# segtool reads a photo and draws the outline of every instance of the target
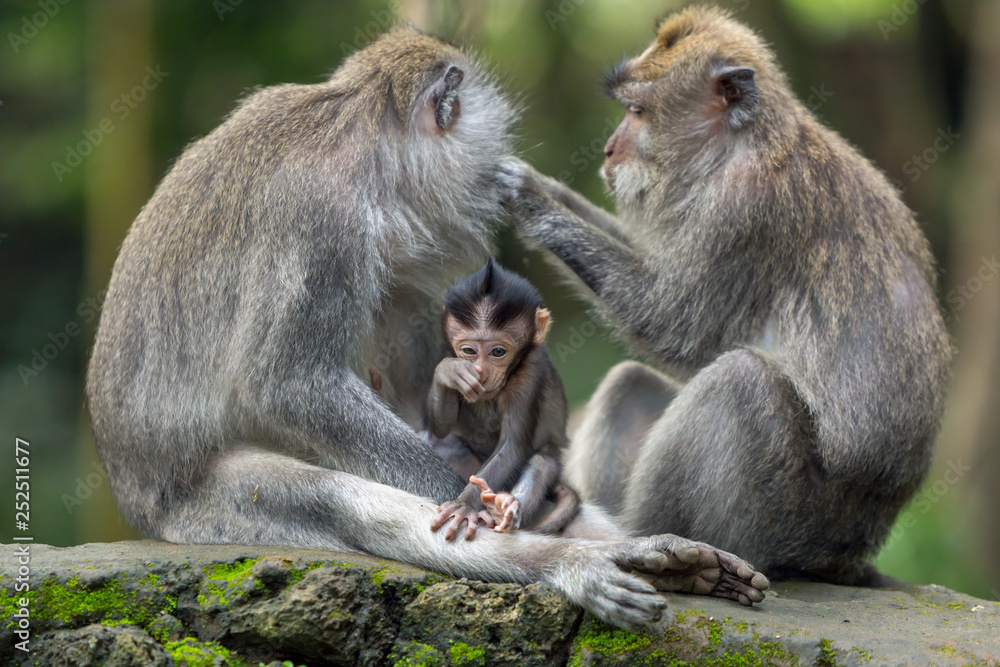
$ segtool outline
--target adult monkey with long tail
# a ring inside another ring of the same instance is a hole
[[[884,540],[898,511],[925,479],[942,413],[950,347],[935,295],[932,256],[912,215],[883,174],[795,99],[771,52],[758,36],[720,10],[693,8],[662,21],[652,45],[608,75],[608,91],[625,106],[625,117],[607,143],[603,174],[622,214],[617,219],[557,182],[514,160],[505,166],[508,204],[522,235],[548,249],[581,280],[614,330],[658,369],[627,361],[610,372],[592,399],[567,454],[567,479],[583,496],[620,515],[626,528],[645,534],[676,531],[739,553],[774,577],[806,577],[847,583],[876,584],[884,580],[868,562]]]
[[[352,56],[323,84],[277,86],[254,93],[217,129],[190,147],[177,161],[131,227],[114,268],[88,373],[87,392],[95,437],[116,499],[129,521],[153,537],[181,543],[261,543],[363,551],[459,575],[498,581],[550,583],[608,622],[623,625],[653,621],[664,606],[657,589],[708,593],[748,603],[761,600],[768,582],[735,556],[673,536],[625,540],[591,507],[565,533],[591,540],[491,533],[459,548],[428,528],[438,503],[456,497],[465,484],[410,427],[420,420],[420,392],[430,381],[441,344],[436,300],[454,280],[480,266],[490,251],[490,224],[500,213],[497,168],[509,149],[510,105],[468,55],[411,29],[393,31]]]

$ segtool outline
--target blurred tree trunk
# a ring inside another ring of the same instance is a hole
[[[956,235],[950,274],[956,289],[947,294],[945,307],[955,316],[954,336],[958,352],[954,366],[954,383],[940,443],[941,458],[961,459],[964,465],[972,465],[972,480],[979,496],[978,533],[984,541],[982,553],[995,554],[986,565],[995,589],[1000,589],[1000,504],[1000,374],[1000,277],[996,263],[1000,256],[1000,113],[1000,41],[1000,2],[984,0],[975,8],[970,37],[971,57],[967,122],[961,139],[959,174],[951,201]]]
[[[151,173],[151,98],[160,82],[146,70],[156,71],[158,63],[153,60],[152,37],[152,9],[150,0],[96,0],[88,7],[87,28],[88,129],[113,126],[87,160],[85,225],[85,298],[101,295],[107,284],[118,249],[130,224],[149,196],[153,185]],[[78,514],[78,541],[111,541],[135,536],[115,506],[108,484],[104,482],[85,501]],[[84,413],[81,422],[81,476],[85,479],[93,470],[92,465],[98,458],[90,429],[89,416]]]

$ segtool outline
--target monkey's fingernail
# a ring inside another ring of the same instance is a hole
[[[664,554],[657,552],[644,559],[643,565],[644,569],[655,572],[659,572],[669,567],[669,558]]]
[[[686,563],[693,563],[700,559],[700,549],[695,545],[689,542],[685,543],[681,543],[674,551],[675,555],[682,561]]]
[[[767,577],[761,573],[756,573],[753,577],[751,581],[751,585],[755,588],[760,590],[764,590],[769,589],[770,583]]]

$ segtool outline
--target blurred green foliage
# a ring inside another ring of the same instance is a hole
[[[552,0],[300,2],[251,3],[234,0],[155,2],[148,14],[133,13],[128,2],[16,0],[0,7],[0,285],[0,440],[11,444],[17,435],[32,442],[32,534],[40,542],[67,545],[126,533],[120,518],[109,510],[107,486],[96,471],[82,400],[82,377],[94,324],[88,299],[98,299],[109,269],[87,255],[87,240],[94,229],[124,227],[129,220],[104,219],[96,203],[120,201],[132,217],[184,145],[214,128],[247,90],[284,81],[315,82],[327,75],[344,56],[390,26],[402,12],[438,34],[475,48],[523,103],[520,151],[532,164],[610,207],[597,173],[605,141],[621,116],[617,105],[600,94],[600,74],[624,56],[639,52],[652,36],[656,19],[678,5],[667,0]],[[936,128],[961,125],[964,95],[963,60],[969,3],[928,0],[914,17],[908,8],[916,3],[891,0],[732,0],[718,3],[761,31],[774,45],[798,93],[822,118],[858,145],[899,184],[924,225],[946,274],[943,289],[952,284],[947,272],[954,223],[946,215],[955,156],[946,152],[929,169],[907,173],[905,165],[934,141]],[[964,480],[925,512],[910,511],[914,524],[899,531],[878,562],[887,572],[914,581],[939,583],[984,596],[999,585],[984,580],[973,524],[963,520],[971,481]],[[607,369],[625,356],[559,275],[535,252],[524,249],[509,232],[502,235],[501,259],[540,286],[556,317],[551,346],[572,404],[583,404]],[[135,65],[158,68],[167,75],[136,104],[136,116],[123,115],[115,102],[141,82],[114,73],[125,58],[148,59]],[[101,155],[131,154],[150,171],[141,192],[121,190],[119,180],[100,168]],[[149,55],[120,53],[109,60],[106,51],[140,27],[150,29]],[[5,540],[14,516],[7,495],[0,504],[0,539]],[[134,142],[141,121],[140,113],[149,117],[148,142]],[[0,457],[0,478],[12,479],[12,457]],[[68,165],[74,151],[80,154],[80,166],[62,170],[56,164]],[[59,348],[51,359],[44,358],[47,344]],[[34,360],[41,371],[24,374]],[[99,130],[108,119],[116,131]]]

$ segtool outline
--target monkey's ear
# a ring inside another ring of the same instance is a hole
[[[535,331],[533,341],[535,345],[539,345],[543,344],[547,336],[548,331],[551,324],[551,319],[550,312],[545,308],[537,308],[535,315]]]
[[[451,66],[447,70],[442,79],[435,85],[436,89],[433,98],[435,123],[441,130],[449,130],[460,111],[460,102],[458,88],[464,77],[464,72],[456,66]]]
[[[752,122],[756,115],[758,103],[758,93],[754,77],[754,70],[747,67],[728,67],[718,72],[715,77],[716,93],[726,113],[729,125],[735,130],[746,126]]]

